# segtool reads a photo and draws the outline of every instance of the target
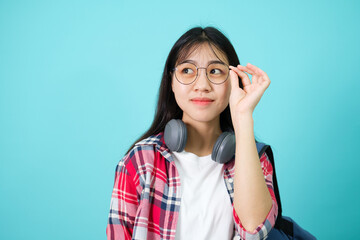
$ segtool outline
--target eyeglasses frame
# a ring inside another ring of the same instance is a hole
[[[182,62],[175,66],[172,70],[172,72],[174,72],[176,80],[180,83],[184,85],[189,85],[193,83],[197,80],[199,73],[198,69],[203,69],[207,70],[207,69],[211,64],[215,64],[214,63],[210,63],[206,66],[208,67],[197,67],[194,63],[188,62]],[[196,69],[196,76],[192,82],[188,83],[187,84],[182,82],[177,78],[175,70],[177,70],[177,66],[178,66],[185,63],[188,63],[194,65]],[[207,79],[212,83],[216,85],[218,85],[222,84],[226,82],[229,76],[230,71],[229,70],[226,78],[223,82],[219,83],[215,83],[209,79],[209,77],[207,71],[205,71]],[[226,65],[228,69],[229,67],[230,66],[222,62],[220,64]]]

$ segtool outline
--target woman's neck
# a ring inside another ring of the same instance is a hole
[[[222,132],[220,126],[220,119],[218,118],[212,121],[208,122],[200,122],[183,119],[183,120],[187,127],[187,142],[185,147],[185,151],[194,153],[199,156],[205,156],[211,154],[212,150],[217,138],[221,135]]]

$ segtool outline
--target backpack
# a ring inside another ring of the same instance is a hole
[[[278,215],[275,224],[274,228],[268,234],[266,240],[280,240],[284,239],[289,240],[287,239],[294,240],[317,240],[314,236],[304,229],[299,226],[294,220],[286,216],[282,216],[282,210],[280,197],[278,185],[276,176],[274,159],[272,150],[270,146],[265,144],[261,142],[256,142],[256,147],[260,158],[265,151],[272,165],[273,169],[273,183],[274,191],[278,206]]]

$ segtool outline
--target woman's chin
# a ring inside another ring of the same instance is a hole
[[[209,122],[213,122],[218,118],[220,113],[215,115],[216,114],[208,114],[204,112],[200,111],[197,112],[189,115],[190,114],[184,114],[182,120],[187,123],[194,122],[200,122],[204,123]]]

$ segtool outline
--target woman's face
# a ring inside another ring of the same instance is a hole
[[[230,75],[224,83],[220,84],[214,84],[208,80],[206,73],[206,69],[198,69],[198,75],[195,81],[189,85],[185,85],[178,82],[174,73],[172,76],[172,90],[174,93],[176,101],[179,106],[183,111],[183,121],[188,123],[192,121],[204,122],[217,121],[220,116],[220,114],[227,106],[229,102],[230,90]],[[228,65],[229,65],[227,57],[214,47],[213,48],[216,54],[216,56],[208,44],[203,44],[194,51],[184,60],[191,60],[197,67],[206,68],[210,61],[221,61]]]

